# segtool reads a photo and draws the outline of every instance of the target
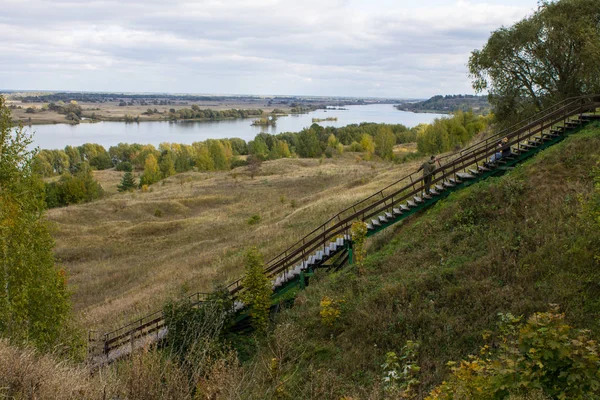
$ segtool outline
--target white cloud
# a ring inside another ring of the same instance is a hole
[[[439,93],[470,92],[465,66],[471,51],[483,45],[491,31],[519,20],[533,10],[536,0],[490,0],[485,2],[426,0],[420,2],[381,0],[348,0],[316,1],[267,0],[143,1],[4,0],[0,18],[0,88],[19,89],[110,90],[278,94],[350,95],[425,97]]]

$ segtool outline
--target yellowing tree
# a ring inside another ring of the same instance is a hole
[[[374,144],[373,137],[372,136],[367,134],[362,134],[360,144],[364,152],[366,153],[364,159],[366,160],[370,160],[375,150],[375,146]]]
[[[37,175],[33,173],[32,162],[36,152],[26,150],[31,143],[30,137],[20,129],[12,132],[11,116],[4,99],[0,95],[0,334],[17,342],[30,341],[43,350],[51,348],[59,338],[70,310],[69,294],[66,288],[65,272],[56,268],[52,251],[54,245],[44,215],[43,184]]]
[[[149,154],[146,158],[144,165],[144,171],[140,179],[140,185],[149,185],[159,181],[161,178],[161,172],[156,158],[153,154]]]

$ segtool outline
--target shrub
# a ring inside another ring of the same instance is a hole
[[[344,300],[335,300],[325,295],[320,302],[320,311],[321,323],[326,326],[331,327],[336,323],[341,314],[340,305]]]
[[[250,225],[255,225],[259,223],[260,223],[261,219],[260,215],[253,215],[247,220],[247,224]]]
[[[45,201],[48,208],[62,207],[67,205],[85,202],[89,202],[102,197],[105,193],[99,183],[94,178],[90,166],[86,163],[80,163],[77,168],[80,170],[73,175],[67,173],[62,176],[58,182],[45,183]]]
[[[452,374],[449,379],[433,391],[427,399],[489,399],[504,398],[512,394],[528,394],[536,388],[552,398],[567,399],[597,398],[600,394],[600,347],[597,342],[589,338],[590,332],[585,330],[576,330],[565,323],[564,316],[555,307],[550,312],[534,313],[524,324],[519,317],[509,314],[500,314],[501,319],[500,328],[501,334],[496,344],[482,346],[479,356],[473,356],[458,363],[450,363]]]
[[[118,171],[122,171],[129,172],[133,171],[133,167],[131,163],[127,161],[122,161],[124,162],[120,162],[115,166],[115,170]]]

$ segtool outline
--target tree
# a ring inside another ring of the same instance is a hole
[[[120,192],[129,191],[133,191],[137,186],[135,179],[131,171],[126,171],[123,176],[121,182],[117,187],[118,191]]]
[[[161,172],[156,158],[153,154],[149,154],[146,158],[144,166],[144,171],[140,179],[140,186],[145,185],[149,185],[159,181],[161,178]]]
[[[270,300],[272,292],[271,285],[264,271],[264,266],[263,257],[256,247],[253,247],[247,251],[245,258],[245,274],[243,278],[242,283],[244,290],[240,298],[250,310],[253,326],[259,332],[264,333],[268,326],[269,320]]]
[[[175,174],[175,165],[171,151],[166,151],[161,157],[159,165],[161,172],[163,178],[167,178]]]
[[[378,129],[375,138],[375,151],[378,156],[385,160],[393,160],[394,155],[393,153],[393,149],[396,143],[396,138],[390,127],[382,125]]]
[[[507,28],[503,27],[493,32],[483,49],[473,51],[469,61],[469,67],[474,89],[478,92],[488,91],[490,103],[498,120],[510,122],[544,108],[549,104],[574,96],[597,93],[600,89],[600,64],[597,59],[600,52],[600,11],[597,0],[563,0],[556,2],[543,0],[534,14]]]
[[[203,143],[194,143],[195,147],[197,148],[197,152],[195,160],[195,163],[199,170],[204,171],[209,171],[214,170],[214,162],[211,156],[207,145]]]
[[[38,348],[47,349],[57,342],[70,311],[69,294],[67,290],[65,272],[55,267],[52,249],[54,245],[44,215],[44,187],[38,175],[33,172],[32,165],[35,151],[26,150],[31,143],[31,138],[20,128],[12,132],[11,116],[4,99],[0,96],[0,288],[0,334],[19,342],[27,340],[35,344]]]
[[[368,134],[362,134],[360,144],[363,150],[366,154],[365,156],[365,160],[370,160],[374,152],[375,148],[375,147],[372,136]]]
[[[213,160],[215,170],[224,170],[229,169],[229,167],[226,156],[224,147],[222,143],[218,140],[208,140],[207,143],[211,157]]]
[[[312,129],[306,130],[306,129],[301,131],[298,135],[298,139],[297,150],[299,156],[307,158],[313,158],[321,156],[323,150],[320,144],[316,133]]]

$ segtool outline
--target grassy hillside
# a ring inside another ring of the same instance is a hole
[[[131,319],[137,315],[161,309],[165,299],[197,291],[212,291],[217,284],[230,282],[241,276],[243,269],[242,253],[250,246],[257,245],[268,260],[341,209],[416,169],[419,161],[400,165],[380,162],[357,162],[355,154],[349,153],[334,159],[283,159],[264,163],[258,176],[252,179],[243,167],[232,171],[207,173],[191,172],[177,175],[151,186],[152,191],[118,194],[115,188],[122,174],[115,171],[96,171],[96,177],[110,196],[105,199],[91,203],[49,210],[48,217],[55,225],[56,255],[68,271],[76,311],[82,315],[84,326],[102,332]],[[404,150],[415,150],[409,144]]]
[[[421,368],[419,398],[442,381],[448,372],[447,362],[475,353],[483,343],[482,333],[496,330],[499,312],[528,315],[548,309],[549,302],[559,304],[573,326],[592,329],[592,337],[600,338],[600,270],[597,256],[600,252],[600,228],[583,209],[593,190],[593,174],[600,158],[600,127],[595,127],[571,137],[502,177],[491,179],[454,194],[425,213],[379,235],[372,240],[363,274],[353,268],[313,281],[310,287],[297,298],[295,306],[278,317],[278,325],[268,345],[261,350],[248,370],[252,376],[244,390],[252,398],[381,398],[382,366],[387,352],[401,353],[408,339],[421,343],[417,361]],[[340,313],[331,327],[322,323],[320,302],[326,296],[337,302]]]

